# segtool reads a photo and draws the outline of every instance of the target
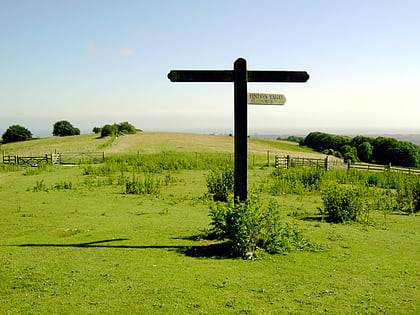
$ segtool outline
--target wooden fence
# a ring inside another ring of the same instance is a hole
[[[346,164],[340,160],[336,159],[332,159],[328,157],[322,158],[311,158],[297,157],[293,157],[289,155],[282,156],[275,156],[275,167],[277,168],[279,167],[287,169],[294,167],[313,167],[322,169],[329,170],[333,168],[345,168]]]
[[[373,171],[391,171],[402,172],[410,174],[420,175],[420,168],[406,167],[392,166],[391,164],[387,165],[383,165],[364,163],[349,163],[348,165],[348,169],[357,169]]]
[[[47,155],[39,156],[4,156],[3,154],[3,163],[6,164],[20,165],[27,166],[36,167],[40,165],[41,164],[46,164],[53,163],[58,160],[57,159],[57,154],[49,154],[51,155],[45,154]]]
[[[104,152],[99,152],[79,153],[72,152],[68,153],[60,153],[50,154],[35,156],[19,156],[3,155],[2,158],[4,164],[17,165],[36,167],[42,164],[89,164],[100,163],[104,161],[105,157]]]
[[[289,155],[285,156],[275,156],[275,167],[278,168],[279,167],[287,169],[294,167],[312,167],[321,168],[326,170],[335,169],[356,169],[374,171],[391,171],[402,172],[410,174],[420,175],[420,169],[418,168],[407,167],[391,166],[391,164],[387,165],[383,165],[364,163],[345,163],[341,160],[337,159],[332,159],[328,157],[321,159],[310,158],[292,157]]]

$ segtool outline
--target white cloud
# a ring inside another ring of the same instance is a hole
[[[118,52],[122,55],[124,55],[128,56],[133,54],[134,53],[133,49],[129,48],[126,48],[121,50]]]

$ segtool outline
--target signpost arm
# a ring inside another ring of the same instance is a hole
[[[247,124],[248,126],[247,117],[247,70],[246,59],[240,58],[235,61],[233,74],[234,86],[234,193],[235,203],[239,198],[239,201],[245,201],[247,198]]]

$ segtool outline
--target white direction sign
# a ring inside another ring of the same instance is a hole
[[[248,93],[248,104],[263,105],[284,105],[286,101],[285,95],[281,94],[276,94],[256,93]]]

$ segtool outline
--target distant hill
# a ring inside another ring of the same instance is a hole
[[[27,154],[36,155],[53,153],[58,152],[95,152],[102,151],[106,153],[150,153],[166,151],[217,152],[233,152],[233,144],[234,138],[230,136],[206,135],[200,134],[161,132],[138,132],[137,134],[120,136],[116,138],[107,137],[101,138],[96,134],[83,135],[63,137],[54,137],[44,138],[28,141],[5,144],[1,145],[1,151],[8,155],[18,155]],[[323,155],[310,149],[301,147],[296,143],[291,142],[261,139],[249,139],[248,149],[250,153],[261,154],[267,154],[267,150],[272,154],[279,154],[277,155],[289,154],[295,156],[318,157]]]

